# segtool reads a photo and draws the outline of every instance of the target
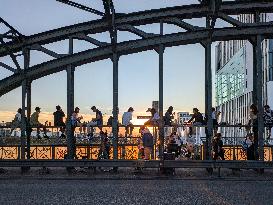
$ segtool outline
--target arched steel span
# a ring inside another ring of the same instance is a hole
[[[197,31],[177,33],[178,34],[167,34],[163,36],[156,36],[145,39],[135,40],[119,43],[117,45],[117,51],[119,55],[125,55],[154,49],[156,47],[163,45],[167,47],[190,44],[199,43],[207,40],[209,35],[211,34],[211,41],[232,40],[238,40],[249,39],[256,35],[263,35],[264,38],[273,38],[273,23],[264,23],[266,24],[239,28],[235,27],[216,29],[212,30],[206,29]],[[0,81],[0,96],[22,85],[24,79],[34,80],[66,69],[68,65],[79,66],[88,63],[105,59],[110,58],[112,54],[112,48],[110,45],[93,49],[56,59],[31,67],[23,73],[17,73]]]
[[[208,6],[204,5],[194,4],[196,5],[189,5],[158,9],[151,10],[132,13],[116,17],[115,22],[117,26],[125,25],[136,26],[154,23],[159,23],[162,19],[166,23],[174,24],[178,26],[183,27],[183,23],[176,20],[172,20],[167,18],[179,18],[178,20],[186,19],[191,18],[198,18],[205,17],[212,14],[211,10]],[[14,52],[13,53],[21,51],[23,47],[29,46],[37,44],[41,45],[58,41],[66,39],[71,36],[84,33],[85,34],[91,34],[103,32],[108,31],[108,23],[103,18],[98,20],[92,21],[73,25],[29,36],[24,36],[21,41],[13,41],[6,44],[6,47],[0,47],[0,57],[4,56],[9,54],[9,51]],[[255,13],[256,11],[263,12],[271,12],[273,9],[273,2],[265,0],[262,1],[258,0],[257,1],[231,2],[223,2],[218,12],[219,16],[218,17],[226,20],[233,24],[233,20],[229,18],[225,18],[222,14],[227,15],[234,15],[248,13]],[[8,48],[9,50],[5,49]]]

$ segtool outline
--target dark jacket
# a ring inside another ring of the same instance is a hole
[[[146,132],[145,134],[144,132],[142,139],[144,148],[145,147],[151,147],[152,149],[153,145],[153,137],[151,133],[150,132]]]

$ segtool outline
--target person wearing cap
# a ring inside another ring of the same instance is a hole
[[[39,136],[40,130],[40,128],[43,128],[44,136],[44,138],[48,138],[48,136],[46,134],[46,128],[43,124],[39,122],[39,114],[41,109],[40,107],[36,107],[35,110],[35,112],[31,115],[30,120],[30,126],[32,127],[36,127],[37,129],[37,133],[39,140],[41,137]]]
[[[269,140],[271,136],[271,130],[273,126],[273,111],[271,110],[269,105],[265,105],[264,108],[264,112],[263,116],[264,120],[264,124],[266,128],[267,132],[267,140]]]
[[[21,125],[21,117],[22,109],[20,108],[18,109],[13,121],[12,120],[10,135],[11,135],[14,129],[20,127]]]
[[[160,121],[160,117],[158,112],[157,112],[155,108],[147,108],[149,109],[145,112],[151,112],[151,116],[149,120],[144,123],[144,125],[152,125],[154,126],[159,125]]]
[[[63,119],[65,116],[65,115],[60,106],[58,105],[56,106],[56,110],[53,114],[54,118],[54,126],[56,127],[60,127],[60,131],[62,132],[61,137],[64,138],[65,138],[64,132],[65,130],[65,124],[63,120]]]
[[[124,112],[122,118],[122,123],[125,127],[125,137],[127,137],[128,133],[131,137],[132,135],[132,133],[134,128],[132,122],[131,123],[132,118],[132,114],[134,110],[132,107],[130,107],[127,112]]]

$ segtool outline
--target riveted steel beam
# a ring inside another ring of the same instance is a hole
[[[72,64],[75,66],[79,66],[88,63],[113,57],[112,56],[112,46],[106,46],[85,51],[53,60],[31,67],[27,72],[20,74],[15,74],[0,81],[0,96],[20,86],[23,79],[28,78],[34,80],[42,77],[51,74],[64,70],[68,65]],[[206,40],[210,34],[210,30],[205,29],[201,31],[185,32],[152,37],[151,38],[134,40],[116,44],[116,50],[119,55],[125,55],[144,51],[151,50],[162,45],[165,47],[170,47],[174,46],[198,43]],[[211,41],[236,40],[240,40],[247,39],[255,35],[262,35],[266,38],[273,38],[273,23],[270,23],[271,26],[255,26],[238,28],[236,27],[232,27],[221,29],[214,29],[211,35]]]
[[[145,11],[137,12],[120,16],[115,18],[115,22],[117,26],[127,24],[134,26],[149,24],[154,23],[158,23],[165,18],[176,17],[181,19],[190,18],[198,18],[205,17],[212,13],[209,7],[205,5],[195,4],[197,5],[189,5]],[[103,19],[73,25],[29,36],[24,38],[23,42],[20,43],[16,42],[10,42],[6,43],[10,51],[15,52],[19,51],[25,46],[29,46],[35,44],[39,44],[41,45],[58,41],[63,40],[69,38],[69,36],[84,32],[86,34],[90,34],[95,33],[104,32],[108,30],[108,23]],[[220,7],[218,12],[223,13],[227,15],[235,15],[247,13],[253,13],[257,11],[262,12],[271,12],[273,9],[273,2],[264,1],[266,0],[261,1],[257,1],[245,2],[223,2]],[[0,57],[3,56],[8,55],[7,47],[0,47]]]

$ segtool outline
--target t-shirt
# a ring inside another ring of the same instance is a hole
[[[21,113],[18,113],[15,115],[15,119],[14,120],[18,122],[21,122]]]
[[[103,123],[103,117],[101,111],[97,110],[96,112],[96,116],[97,120],[96,119],[97,125],[102,125]],[[98,118],[99,118],[99,119],[98,120]]]
[[[122,117],[122,124],[126,126],[130,124],[130,122],[132,119],[132,112],[124,112],[124,113]]]
[[[165,125],[171,126],[172,124],[172,115],[168,112],[166,112],[164,118]]]
[[[215,120],[216,120],[216,111],[213,111],[212,114],[212,119]]]
[[[30,125],[38,125],[39,123],[38,119],[39,117],[39,113],[37,112],[35,112],[31,115],[30,120]]]
[[[157,111],[152,118],[152,121],[157,121],[161,118],[160,117],[158,113]]]
[[[65,117],[65,115],[63,111],[61,110],[57,110],[57,111],[53,113],[54,117],[54,124],[55,126],[59,124],[63,123],[63,117]]]

